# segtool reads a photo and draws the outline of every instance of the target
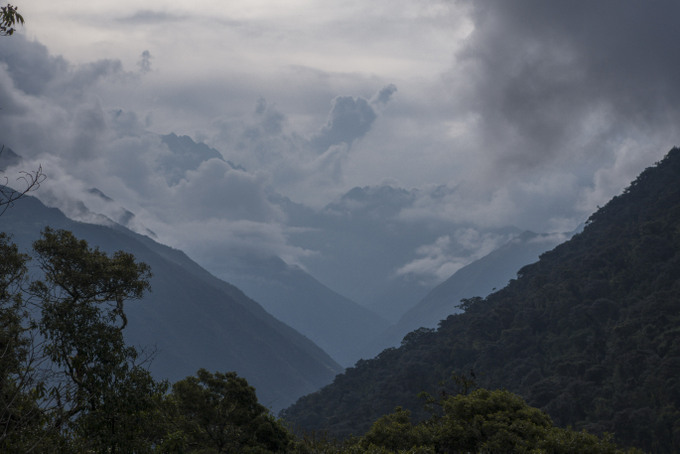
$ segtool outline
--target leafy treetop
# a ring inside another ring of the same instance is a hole
[[[24,17],[17,11],[18,7],[8,4],[0,8],[0,36],[9,36],[13,34],[16,30],[15,26],[18,24],[23,26],[24,22]]]

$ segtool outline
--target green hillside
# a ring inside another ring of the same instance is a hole
[[[451,386],[451,374],[468,377],[485,388],[505,388],[522,396],[528,403],[547,412],[559,427],[568,425],[596,433],[613,432],[617,442],[655,452],[680,452],[680,149],[675,148],[656,166],[646,169],[625,192],[592,215],[582,233],[542,256],[539,262],[522,268],[508,286],[484,299],[466,300],[466,313],[447,317],[436,331],[420,330],[407,335],[400,348],[385,350],[373,360],[361,361],[319,392],[304,397],[283,413],[290,423],[307,430],[324,430],[336,436],[365,433],[372,422],[400,405],[411,410],[415,418],[424,417],[418,392],[443,393]]]

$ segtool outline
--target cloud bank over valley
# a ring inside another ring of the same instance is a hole
[[[280,257],[307,270],[333,289],[348,288],[362,276],[352,276],[352,257],[368,270],[367,254],[381,254],[375,265],[385,279],[416,281],[424,291],[512,238],[518,231],[569,232],[680,141],[680,62],[673,57],[680,32],[673,22],[680,5],[670,0],[646,4],[632,2],[448,1],[347,3],[331,5],[326,2],[235,2],[231,4],[166,2],[98,2],[86,5],[41,1],[19,6],[28,23],[17,35],[0,39],[0,141],[25,158],[20,168],[31,169],[41,164],[48,178],[35,196],[75,218],[102,221],[91,213],[100,213],[183,251],[216,273],[223,261],[251,255]],[[364,305],[373,297],[358,284],[353,298]]]

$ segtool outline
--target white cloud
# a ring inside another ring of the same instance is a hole
[[[225,219],[210,218],[206,219],[180,221],[171,225],[164,223],[160,223],[153,228],[162,242],[181,249],[208,269],[219,275],[228,271],[230,265],[237,262],[244,257],[258,257],[267,258],[273,255],[279,256],[288,263],[295,264],[302,264],[301,259],[315,253],[313,251],[289,245],[287,240],[288,230],[284,225],[276,223],[266,223],[243,220],[232,221]]]
[[[490,253],[508,240],[510,236],[481,232],[470,227],[457,229],[452,235],[445,235],[436,239],[434,243],[422,245],[416,249],[415,254],[419,256],[396,270],[396,275],[417,278],[425,287],[431,287],[440,283],[468,264]]]
[[[600,6],[531,0],[471,2],[354,1],[332,4],[318,0],[280,3],[263,0],[221,3],[150,0],[141,6],[128,0],[88,2],[36,0],[20,7],[28,22],[24,32],[0,41],[0,126],[2,141],[33,162],[41,162],[50,179],[41,189],[57,203],[96,187],[136,213],[140,223],[158,231],[167,242],[211,254],[183,229],[199,229],[205,241],[222,236],[231,247],[269,248],[294,260],[310,252],[287,246],[285,218],[266,198],[277,191],[299,202],[322,206],[349,189],[390,181],[416,189],[414,202],[399,214],[399,222],[441,220],[467,225],[483,238],[471,240],[464,253],[455,251],[467,238],[450,231],[449,244],[427,243],[435,249],[419,249],[400,272],[441,277],[496,241],[484,241],[482,231],[509,225],[537,231],[567,231],[575,226],[680,141],[680,64],[673,57],[678,28],[673,23],[678,2],[660,1],[651,6],[605,0]],[[170,151],[157,135],[172,132],[206,142],[244,170],[238,170],[215,158],[169,179],[158,168]]]

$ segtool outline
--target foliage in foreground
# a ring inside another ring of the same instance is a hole
[[[0,237],[0,451],[10,453],[40,452],[177,453],[350,453],[565,452],[620,453],[610,441],[586,433],[556,428],[548,416],[507,391],[476,390],[470,394],[449,395],[437,402],[431,399],[432,417],[414,425],[407,410],[400,409],[378,419],[363,437],[340,443],[329,440],[298,439],[257,400],[255,389],[235,373],[211,373],[203,369],[172,386],[152,379],[136,349],[124,343],[123,331],[127,324],[124,304],[142,297],[149,288],[150,268],[129,254],[120,251],[110,256],[68,233],[47,228],[33,246],[38,278],[31,281],[28,275],[29,256],[21,253],[4,233]]]
[[[234,373],[220,374],[199,370],[197,376],[177,382],[169,393],[167,383],[154,381],[138,351],[124,342],[123,331],[127,324],[125,305],[142,297],[149,288],[150,268],[121,250],[110,256],[65,231],[46,228],[33,246],[34,257],[21,253],[6,234],[0,234],[0,452],[136,452],[284,452],[292,438],[258,401],[254,389]],[[37,261],[37,269],[29,275],[29,260]]]
[[[137,351],[125,344],[122,331],[127,322],[124,311],[124,302],[140,298],[149,286],[150,269],[144,264],[137,263],[131,254],[120,252],[111,257],[64,231],[54,231],[48,228],[33,245],[39,278],[29,282],[27,264],[30,257],[19,252],[6,235],[0,235],[0,251],[3,265],[0,270],[0,317],[3,321],[0,336],[0,378],[2,385],[0,400],[0,447],[3,452],[31,452],[87,450],[121,452],[139,451],[152,443],[146,438],[146,426],[150,423],[155,401],[164,393],[165,384],[155,382],[146,369],[139,365]]]
[[[16,30],[15,26],[24,24],[24,20],[23,16],[19,13],[17,7],[10,4],[6,4],[8,5],[0,7],[0,36],[9,36],[13,34]]]
[[[549,417],[539,409],[529,406],[518,396],[504,390],[478,389],[469,394],[447,395],[437,402],[429,401],[436,410],[430,418],[417,424],[412,423],[410,411],[397,407],[393,413],[380,417],[363,437],[347,442],[342,446],[334,446],[327,442],[303,441],[299,452],[357,454],[362,453],[385,454],[484,453],[593,453],[636,453],[642,451],[632,450],[624,451],[617,448],[609,436],[599,438],[584,431],[579,432],[555,427]]]

